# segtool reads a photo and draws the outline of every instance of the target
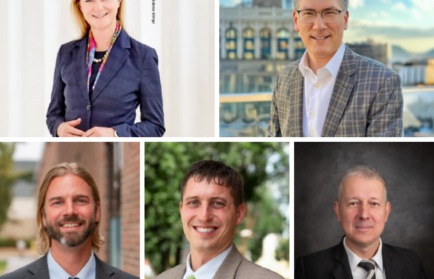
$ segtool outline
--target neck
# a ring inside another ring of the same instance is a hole
[[[336,53],[337,51],[333,53],[328,56],[324,57],[316,57],[312,55],[309,55],[309,51],[308,50],[307,55],[309,68],[313,71],[316,76],[318,70],[324,68],[327,64],[333,57]]]
[[[370,259],[374,257],[377,252],[379,248],[380,243],[380,239],[378,239],[373,243],[367,246],[358,246],[356,245],[351,241],[347,238],[346,239],[346,244],[348,248],[352,251],[359,257],[363,259]]]
[[[76,247],[66,247],[61,244],[56,240],[52,240],[51,252],[54,259],[67,273],[73,277],[77,275],[82,269],[88,261],[90,257],[91,253],[92,246],[91,241],[91,236],[85,242],[80,245]]]
[[[232,245],[232,241],[230,244],[226,246],[221,249],[211,252],[208,252],[198,251],[191,248],[190,257],[190,263],[191,267],[194,272],[196,271],[202,266],[214,258],[227,249]]]
[[[116,22],[113,22],[115,23],[104,29],[101,29],[91,28],[92,34],[94,39],[96,43],[96,51],[104,51],[108,50],[109,47],[114,34],[116,29]]]

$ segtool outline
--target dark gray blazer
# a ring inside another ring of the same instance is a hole
[[[376,61],[355,53],[346,46],[345,54],[336,79],[321,136],[328,137],[403,137],[403,100],[400,77],[386,66]],[[275,137],[303,137],[304,78],[299,69],[299,59],[284,68],[279,74],[272,98],[268,136]]]
[[[308,255],[299,257],[297,260],[295,268],[295,279],[349,279],[353,278],[351,271],[347,254],[342,241],[341,243],[331,248]],[[382,251],[383,261],[386,277],[392,279],[424,279],[425,277],[423,268],[416,253],[408,249],[396,247],[383,243]]]
[[[30,264],[15,271],[2,276],[0,276],[1,279],[50,279],[48,268],[47,258],[47,254]],[[96,267],[96,279],[104,279],[108,278],[115,279],[136,279],[140,277],[132,275],[114,267],[109,265],[102,261],[95,255]],[[53,279],[59,279],[57,278],[50,278]]]

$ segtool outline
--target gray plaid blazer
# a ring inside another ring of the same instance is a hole
[[[265,278],[270,279],[283,279],[283,277],[265,268],[259,266],[249,261],[242,256],[234,245],[232,249],[217,271],[213,278],[214,279],[261,279]],[[158,275],[155,279],[182,279],[185,273],[187,264],[183,263]]]
[[[338,72],[321,136],[326,137],[381,137],[399,137],[403,135],[403,100],[400,77],[386,66],[376,61],[355,53],[346,46],[344,57],[340,68]],[[272,98],[268,136],[275,137],[303,137],[304,78],[298,67],[301,60],[297,60],[284,68],[279,74]]]

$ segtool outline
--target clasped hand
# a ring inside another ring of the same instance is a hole
[[[57,135],[60,137],[114,137],[114,131],[116,131],[112,128],[100,127],[94,127],[85,132],[74,127],[81,123],[81,119],[79,117],[78,119],[66,122],[60,124],[57,130]]]

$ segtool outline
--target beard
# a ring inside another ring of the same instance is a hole
[[[52,226],[51,223],[47,222],[46,230],[50,238],[55,239],[65,247],[76,247],[80,245],[85,241],[95,232],[96,228],[96,223],[94,218],[89,219],[88,223],[84,220],[77,217],[66,217],[65,219],[59,220]],[[62,233],[60,230],[60,223],[64,223],[66,222],[76,222],[82,223],[83,228],[82,232],[70,232]]]

